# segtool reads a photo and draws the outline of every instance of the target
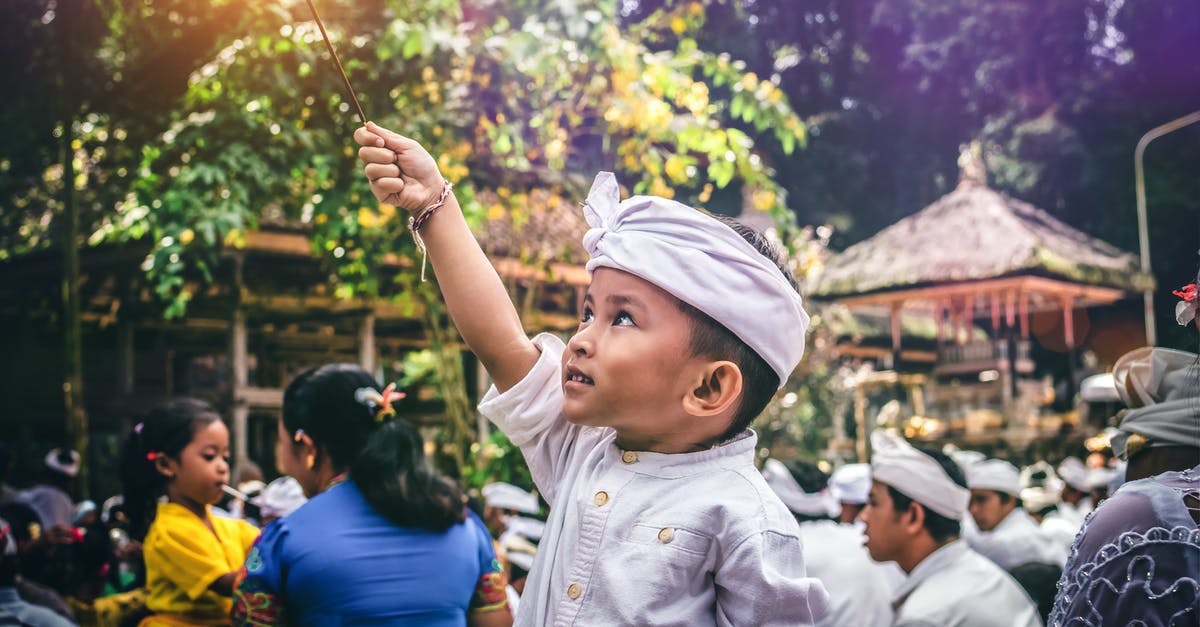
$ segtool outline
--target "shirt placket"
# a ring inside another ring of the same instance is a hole
[[[554,624],[558,627],[565,627],[573,624],[589,598],[595,595],[588,595],[596,562],[601,556],[604,534],[617,501],[626,487],[637,475],[624,467],[636,462],[636,455],[632,461],[619,461],[615,464],[607,463],[607,469],[598,479],[590,483],[587,490],[578,492],[575,498],[575,504],[580,510],[578,544],[565,589],[550,591],[560,598]]]

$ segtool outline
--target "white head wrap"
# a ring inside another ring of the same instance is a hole
[[[830,490],[835,499],[840,503],[865,504],[868,499],[871,477],[869,464],[861,463],[857,464],[847,464],[835,470],[832,474],[829,481]]]
[[[56,448],[48,452],[44,460],[47,467],[52,470],[68,477],[75,477],[78,473],[80,466],[80,454],[73,450]],[[66,459],[60,459],[61,456]]]
[[[1020,491],[1020,479],[1018,469],[1012,464],[1006,461],[998,459],[988,459],[976,462],[964,469],[967,477],[968,488],[973,489],[991,490],[1017,496]]]
[[[302,487],[297,480],[289,476],[284,476],[274,480],[262,488],[258,495],[252,498],[253,502],[259,506],[262,516],[280,518],[288,515],[306,503],[308,499],[304,496]]]
[[[1090,491],[1090,486],[1087,479],[1087,470],[1082,461],[1074,457],[1068,457],[1061,462],[1057,470],[1059,475],[1065,483],[1077,491],[1086,492]]]
[[[767,459],[764,463],[762,474],[767,483],[784,504],[795,514],[807,516],[836,516],[840,511],[840,507],[828,490],[821,490],[815,493],[805,492],[795,479],[787,467],[780,461],[773,459]]]
[[[1110,439],[1115,456],[1125,457],[1131,434],[1138,434],[1148,445],[1161,444],[1200,446],[1200,358],[1195,353],[1155,347],[1143,347],[1130,352],[1120,358],[1114,368],[1113,376],[1118,392],[1129,407],[1118,426],[1119,432]]]
[[[538,496],[509,483],[498,482],[489,484],[483,487],[482,493],[487,505],[496,508],[507,509],[530,514],[537,514],[539,510]]]
[[[1115,469],[1104,467],[1095,467],[1087,469],[1086,475],[1089,491],[1101,488],[1108,490],[1112,481],[1116,478],[1117,472]]]
[[[532,566],[537,550],[537,546],[533,544],[527,539],[517,534],[506,534],[500,541],[501,549],[510,563],[526,571],[532,570]]]
[[[545,526],[545,522],[538,519],[521,516],[513,516],[506,521],[506,528],[505,532],[516,534],[531,540],[540,540],[544,534]]]
[[[873,480],[886,484],[931,510],[952,520],[961,520],[969,503],[969,490],[955,483],[937,461],[913,447],[899,435],[890,431],[877,430],[871,433],[871,442],[873,450],[871,469]]]
[[[616,268],[642,278],[706,314],[734,334],[759,355],[778,376],[782,387],[801,358],[809,317],[803,309],[800,296],[777,267],[728,226],[701,212],[672,200],[650,196],[636,196],[621,202],[618,184],[612,172],[599,172],[586,199],[585,216],[590,228],[582,241],[590,256],[586,268],[590,274],[598,267]]]

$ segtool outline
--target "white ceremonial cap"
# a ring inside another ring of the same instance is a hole
[[[502,482],[497,482],[483,486],[482,493],[487,505],[496,508],[507,509],[529,514],[537,514],[539,510],[539,505],[537,496],[514,485]]]
[[[59,448],[55,448],[48,452],[44,460],[45,464],[49,469],[69,477],[75,477],[78,473],[81,461],[79,453],[73,450]]]
[[[870,487],[871,476],[869,464],[861,463],[843,465],[835,470],[830,477],[829,484],[830,490],[836,500],[840,503],[847,503],[860,505],[867,503]]]
[[[984,453],[972,450],[963,450],[952,444],[948,444],[943,447],[943,452],[956,462],[964,471],[971,465],[978,462],[984,461],[987,457]]]
[[[583,212],[590,227],[582,242],[591,257],[585,267],[590,274],[599,266],[625,271],[651,283],[701,311],[734,334],[761,357],[779,377],[778,387],[782,387],[802,357],[809,317],[803,308],[801,298],[780,269],[730,227],[698,210],[672,200],[653,196],[634,196],[622,202],[616,178],[611,172],[601,172],[595,178]]]
[[[510,563],[527,571],[531,570],[537,550],[537,546],[533,544],[527,539],[517,534],[507,534],[502,537],[500,544],[505,556]]]
[[[1086,492],[1090,491],[1090,486],[1087,479],[1087,470],[1082,461],[1074,457],[1068,457],[1061,462],[1058,468],[1058,474],[1065,483],[1077,491]]]
[[[936,460],[913,447],[901,436],[891,431],[877,430],[871,433],[872,454],[871,469],[873,480],[886,484],[938,514],[953,520],[961,520],[969,503],[969,489],[956,484]]]
[[[991,490],[1017,496],[1020,492],[1020,478],[1018,469],[1012,464],[1006,461],[998,459],[987,459],[972,464],[964,469],[966,474],[969,489]]]
[[[263,487],[257,496],[252,497],[252,502],[258,506],[263,517],[269,517],[281,518],[288,515],[307,502],[301,486],[297,480],[289,476],[284,476],[276,479]]]
[[[1120,358],[1114,368],[1113,377],[1123,401],[1130,407],[1123,415],[1111,442],[1114,454],[1124,459],[1146,446],[1178,445],[1200,447],[1200,356],[1190,352],[1154,347],[1144,347],[1130,352]]]
[[[784,504],[795,514],[807,516],[836,516],[840,511],[840,507],[828,490],[821,490],[815,493],[806,492],[795,479],[785,464],[775,459],[767,459],[764,463],[762,474],[767,483]]]
[[[1103,467],[1100,468],[1095,467],[1087,469],[1086,480],[1090,491],[1101,488],[1108,490],[1117,473],[1114,469]]]
[[[505,521],[506,533],[513,533],[532,540],[540,540],[544,534],[545,522],[537,519],[521,516],[514,516]]]
[[[1025,488],[1021,490],[1019,495],[1026,511],[1033,513],[1039,512],[1048,507],[1056,505],[1060,502],[1060,497],[1061,487],[1057,490],[1045,487],[1034,486]]]

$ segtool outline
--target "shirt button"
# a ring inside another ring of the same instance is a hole
[[[597,507],[602,507],[608,502],[609,498],[608,494],[604,491],[600,491],[595,494],[594,498],[594,502]]]
[[[632,451],[626,451],[622,454],[622,458],[623,463],[628,464],[633,464],[637,462],[638,458],[637,454]]]
[[[661,529],[658,535],[658,539],[665,544],[669,543],[673,540],[674,534],[673,529],[668,527]]]
[[[567,590],[567,594],[570,599],[574,600],[578,599],[581,595],[583,590],[581,585],[574,583],[568,586]]]

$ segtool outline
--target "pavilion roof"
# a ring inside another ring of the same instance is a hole
[[[1152,287],[1153,279],[1140,271],[1137,257],[1108,243],[1085,234],[1036,207],[993,190],[980,183],[965,179],[957,188],[924,209],[893,224],[873,236],[830,258],[810,294],[818,299],[923,288],[946,283],[965,283],[1026,275],[1040,276],[1081,285],[1136,291]]]

